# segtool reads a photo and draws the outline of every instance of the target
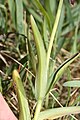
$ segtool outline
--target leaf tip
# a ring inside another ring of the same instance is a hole
[[[16,78],[20,78],[18,71],[15,69],[14,68],[12,75],[14,81]]]

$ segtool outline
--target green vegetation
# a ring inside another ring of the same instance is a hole
[[[80,98],[79,91],[80,67],[79,69],[80,63],[79,53],[80,49],[80,28],[79,24],[80,20],[80,1],[76,0],[73,6],[68,0],[9,0],[1,0],[0,5],[0,50],[0,91],[5,97],[9,105],[13,112],[19,120],[36,120],[53,119],[60,120],[64,119],[71,120],[79,120],[80,116],[75,114],[80,113],[80,108],[79,104]]]

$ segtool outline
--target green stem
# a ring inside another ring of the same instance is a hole
[[[47,69],[49,65],[49,60],[51,52],[52,46],[53,46],[53,42],[55,37],[58,26],[61,13],[63,2],[63,0],[60,0],[58,9],[55,21],[54,25],[51,36],[48,50],[47,55]]]
[[[38,120],[38,115],[39,115],[42,103],[42,100],[40,99],[37,104],[36,111],[35,112],[34,119],[32,120]]]

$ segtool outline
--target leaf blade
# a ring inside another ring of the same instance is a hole
[[[22,0],[15,0],[16,6],[16,20],[17,24],[16,22],[17,27],[17,31],[20,33],[24,33],[23,20],[23,5]]]
[[[59,108],[49,109],[40,113],[39,116],[38,120],[51,119],[56,119],[63,116],[72,114],[76,114],[80,113],[80,107],[78,106],[76,107],[67,107]]]
[[[72,81],[69,81],[64,83],[63,86],[68,87],[80,87],[80,81],[76,80]]]
[[[36,24],[34,20],[33,16],[31,16],[31,24],[34,36],[35,40],[34,38],[35,42],[37,51],[38,61],[38,68],[37,72],[35,85],[36,87],[35,88],[36,98],[41,99],[43,99],[45,95],[47,82],[47,76],[46,61],[46,53],[43,42],[42,38]]]
[[[15,15],[15,4],[14,0],[8,0],[8,3],[11,15],[14,26],[16,26]]]
[[[22,84],[21,79],[17,71],[18,70],[14,70],[12,75],[13,79],[16,84],[16,88],[18,99],[20,112],[19,115],[19,120],[31,120],[30,115],[30,113],[28,105],[28,101],[27,101],[25,92]]]
[[[47,91],[48,93],[51,88],[53,84],[54,86],[55,84],[59,79],[62,75],[67,67],[78,57],[80,56],[80,53],[76,53],[74,56],[68,59],[62,64],[61,64],[55,72],[54,75],[51,76],[52,78],[50,82],[49,81],[48,85],[49,83]]]

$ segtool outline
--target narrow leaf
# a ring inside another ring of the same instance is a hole
[[[49,109],[40,113],[39,116],[38,120],[51,119],[56,119],[63,116],[72,114],[76,114],[80,113],[80,107],[78,106],[76,107],[67,107],[59,108]]]
[[[17,24],[16,22],[17,26],[17,30],[19,33],[23,33],[24,30],[22,29],[24,29],[23,24],[23,5],[22,0],[15,0],[16,4],[16,18]]]
[[[16,90],[18,98],[19,106],[19,111],[20,109],[19,114],[19,120],[31,120],[30,115],[30,114],[27,98],[26,100],[26,95],[24,89],[24,87],[23,87],[21,79],[16,69],[15,71],[14,69],[13,74],[12,76],[14,81],[16,85]]]
[[[55,17],[56,14],[57,4],[57,1],[55,0],[50,0],[50,7],[51,11]]]
[[[15,17],[16,17],[15,14],[15,4],[14,0],[8,0],[8,3],[11,14],[12,19],[14,26],[16,26]]]
[[[43,22],[43,21],[40,15],[37,14],[39,13],[35,13],[37,12],[32,10],[34,9],[29,8],[25,8],[28,9],[29,13],[33,15],[35,19],[41,23]]]
[[[80,81],[76,80],[74,81],[69,81],[64,83],[63,86],[70,87],[80,87]]]
[[[50,18],[51,25],[53,25],[53,24],[54,20],[53,22],[54,18],[52,10],[51,12],[50,4],[50,0],[45,0],[44,4],[47,11],[47,13]],[[51,4],[54,4],[54,0],[53,3]]]
[[[43,30],[44,40],[44,44],[46,48],[47,51],[48,48],[48,39],[47,26],[47,22],[45,17],[44,17]]]
[[[51,83],[48,83],[48,93],[51,88],[53,84],[54,85],[60,78],[65,71],[66,68],[78,57],[79,57],[80,53],[78,53],[76,54],[72,57],[64,62],[64,63],[60,65],[58,69],[55,71],[54,75],[50,76],[52,77],[51,81],[48,81]]]
[[[31,25],[33,32],[34,36],[35,40],[34,38],[35,42],[37,51],[38,63],[38,67],[36,77],[35,86],[35,90],[36,98],[40,99],[44,98],[46,91],[47,80],[47,76],[46,61],[46,52],[44,46],[43,41],[37,26],[34,20],[33,16],[31,16]]]
[[[32,49],[31,43],[30,43],[29,39],[27,39],[28,45],[29,54],[30,58],[30,62],[33,70],[33,73],[36,74],[36,62],[33,50]]]
[[[43,99],[46,93],[47,80],[47,76],[46,61],[46,52],[44,46],[43,41],[37,26],[34,20],[33,16],[31,16],[31,25],[33,32],[34,36],[35,40],[34,38],[35,42],[37,51],[37,55],[38,61],[36,73],[35,88],[35,94],[37,101],[38,99],[36,109],[35,111],[34,120],[37,120],[38,118],[38,117],[41,107]]]
[[[49,65],[49,61],[52,48],[54,39],[56,34],[59,22],[61,14],[63,4],[63,0],[60,0],[59,5],[57,12],[56,18],[54,24],[53,28],[50,39],[49,47],[47,53],[47,69]]]
[[[50,32],[51,30],[51,26],[52,28],[50,18],[49,16],[39,1],[40,0],[36,0],[32,3],[36,5],[36,7],[40,10],[42,14],[46,17],[49,28]]]
[[[66,40],[65,41],[63,37],[61,37],[61,34],[64,20],[64,15],[65,9],[64,5],[63,5],[60,18],[57,30],[54,43],[55,48],[54,46],[55,49],[53,50],[54,52],[54,59],[58,53],[59,53],[61,48],[62,48],[64,43]],[[56,48],[56,46],[57,46],[57,47]]]

